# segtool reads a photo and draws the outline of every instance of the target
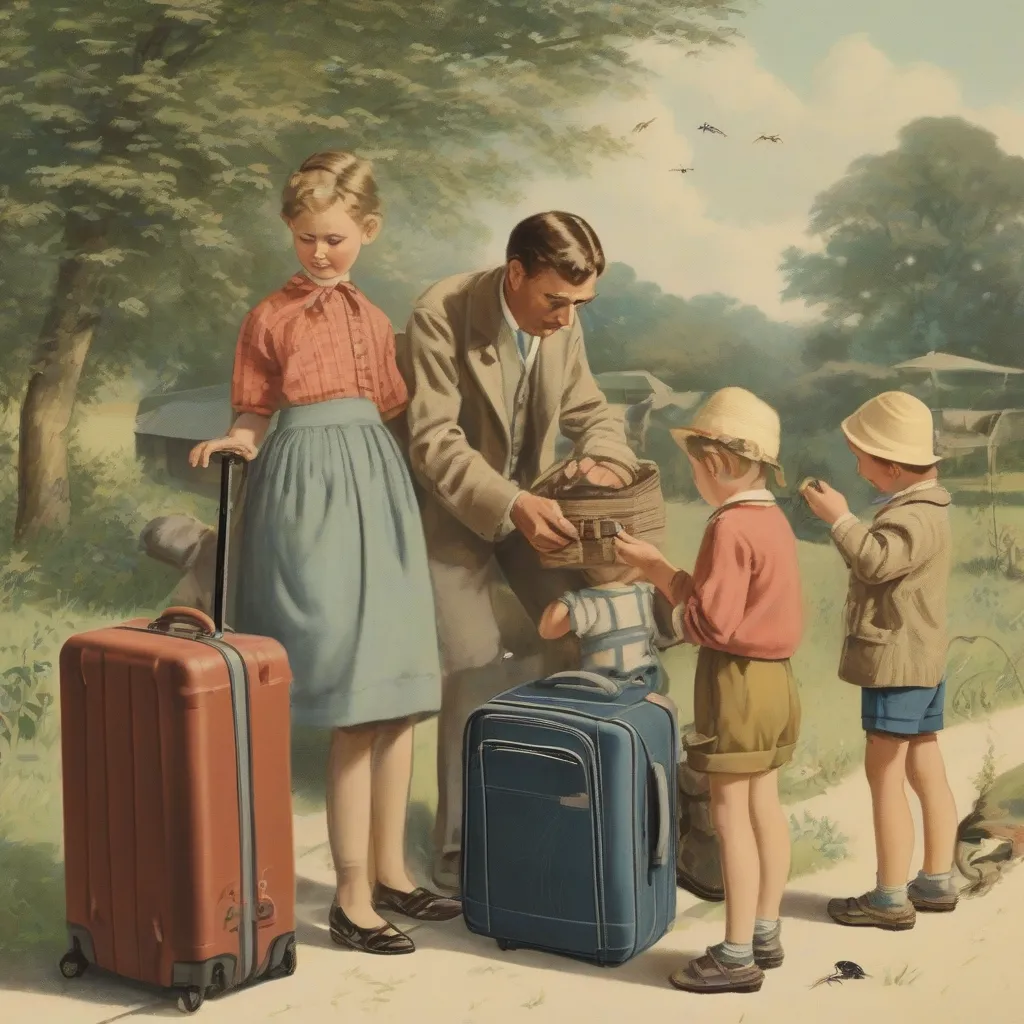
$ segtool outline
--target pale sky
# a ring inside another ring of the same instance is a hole
[[[637,121],[658,118],[637,138],[630,157],[601,163],[585,180],[547,178],[526,184],[524,201],[512,207],[487,207],[483,212],[494,233],[487,259],[501,261],[506,233],[518,218],[542,209],[564,208],[586,217],[601,236],[609,260],[630,263],[640,276],[684,297],[719,291],[761,308],[771,317],[799,321],[814,315],[801,303],[781,303],[780,255],[788,245],[815,246],[805,234],[809,209],[816,195],[840,178],[854,158],[894,147],[898,128],[920,116],[958,115],[994,131],[1005,151],[1024,155],[1024,73],[1018,52],[1024,33],[1024,6],[1001,0],[975,0],[969,6],[947,0],[765,0],[761,8],[739,22],[744,40],[695,59],[657,46],[641,51],[656,75],[646,96],[626,103],[602,103],[566,115],[566,120],[597,121],[626,134]],[[705,120],[729,134],[724,138],[695,130]],[[782,144],[752,143],[761,133],[781,135]],[[695,168],[684,176],[669,171],[679,165]]]

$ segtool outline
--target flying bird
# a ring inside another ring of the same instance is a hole
[[[703,122],[697,129],[706,133],[712,133],[724,136],[727,134],[706,122]]]
[[[670,169],[673,172],[677,172],[683,174],[687,173],[695,169],[691,167],[678,167]]]
[[[767,141],[773,143],[781,143],[782,141],[780,135],[767,135],[762,134],[758,138],[754,140],[755,143],[761,141]]]
[[[645,121],[640,122],[634,126],[631,133],[637,134],[642,132],[648,128],[657,118],[655,117]]]

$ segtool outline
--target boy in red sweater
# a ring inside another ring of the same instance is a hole
[[[790,832],[778,795],[778,769],[790,760],[799,734],[800,702],[789,660],[801,640],[803,615],[796,542],[791,527],[765,483],[769,468],[783,485],[779,463],[780,427],[777,412],[745,389],[727,388],[713,394],[689,428],[672,432],[689,459],[700,496],[713,508],[692,574],[677,569],[653,546],[621,534],[617,542],[619,559],[638,568],[674,604],[673,625],[679,637],[700,647],[694,687],[694,731],[683,738],[690,767],[709,774],[712,817],[720,843],[727,918],[725,940],[671,976],[672,985],[690,992],[755,992],[763,983],[763,970],[783,963],[779,910],[790,867]]]

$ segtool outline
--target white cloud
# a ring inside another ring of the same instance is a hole
[[[894,147],[899,128],[917,117],[958,115],[994,131],[1006,151],[1024,154],[1024,112],[1004,107],[968,109],[955,76],[941,68],[923,63],[896,65],[863,34],[840,39],[819,62],[809,94],[803,98],[759,64],[755,49],[745,42],[692,59],[663,47],[649,47],[641,54],[656,78],[646,96],[627,102],[607,102],[566,116],[627,133],[637,121],[657,118],[648,130],[635,137],[634,153],[620,160],[603,162],[582,180],[547,178],[526,184],[524,200],[511,209],[488,208],[487,218],[496,233],[487,256],[500,262],[507,230],[519,218],[542,209],[570,209],[589,220],[601,236],[610,260],[630,263],[640,276],[684,297],[719,290],[761,307],[768,315],[799,321],[814,315],[801,303],[781,303],[783,280],[777,269],[786,246],[818,247],[806,234],[809,210],[816,195],[843,175],[854,158]],[[728,133],[726,139],[696,131],[705,119]],[[752,142],[761,133],[782,135],[783,143]],[[684,176],[669,170],[679,165],[695,168]]]

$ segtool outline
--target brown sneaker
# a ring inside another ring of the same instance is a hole
[[[753,953],[756,965],[763,970],[773,969],[781,966],[784,960],[784,952],[781,940],[781,931],[768,939],[760,938],[755,934],[753,941]]]
[[[691,960],[686,967],[673,973],[668,980],[676,988],[687,992],[700,994],[711,993],[752,993],[760,990],[764,979],[764,973],[756,963],[739,966],[729,965],[721,962],[714,955],[710,947],[704,956]]]
[[[959,893],[954,889],[948,892],[936,895],[932,894],[925,894],[913,881],[908,884],[908,897],[915,910],[922,912],[949,912],[954,911],[958,903]]]
[[[867,926],[896,931],[913,929],[916,920],[916,911],[913,903],[909,902],[903,907],[876,908],[869,902],[868,893],[857,897],[831,899],[827,905],[827,912],[834,921],[845,926]]]

